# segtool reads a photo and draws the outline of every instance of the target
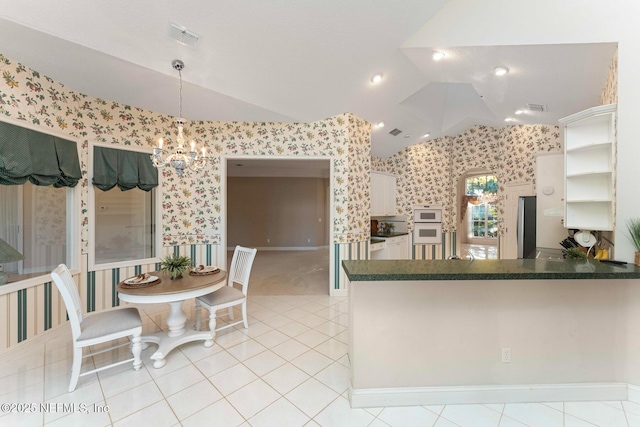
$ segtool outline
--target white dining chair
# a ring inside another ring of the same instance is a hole
[[[253,262],[257,253],[257,249],[246,248],[240,246],[236,246],[228,274],[228,280],[227,285],[209,294],[196,298],[196,308],[195,312],[196,320],[196,330],[200,330],[201,307],[206,308],[210,312],[209,321],[209,328],[213,335],[212,340],[205,341],[204,345],[207,347],[213,345],[213,338],[216,332],[244,322],[244,329],[248,328],[246,305],[247,294],[250,275]],[[216,329],[216,311],[227,308],[230,320],[234,320],[233,307],[242,304],[242,319]],[[239,284],[241,289],[236,288],[233,284]]]
[[[66,265],[61,264],[51,272],[51,276],[61,294],[65,304],[71,326],[74,347],[72,373],[68,391],[71,392],[75,389],[80,376],[86,375],[133,361],[133,366],[136,371],[141,367],[141,347],[142,321],[137,308],[130,307],[96,313],[88,316],[83,316],[79,294],[74,281]],[[106,352],[127,345],[131,345],[132,358],[108,365],[80,374],[83,358]],[[119,339],[125,337],[131,337],[131,343],[122,344],[82,356],[83,348]]]

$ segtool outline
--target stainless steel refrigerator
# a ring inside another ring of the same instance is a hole
[[[517,235],[518,253],[518,258],[536,258],[536,196],[519,196],[518,211]]]

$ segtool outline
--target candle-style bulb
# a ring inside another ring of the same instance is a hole
[[[194,152],[195,150],[195,141],[192,140],[191,143],[191,152]]]
[[[158,148],[162,149],[163,145],[163,141],[161,137],[158,142]]]

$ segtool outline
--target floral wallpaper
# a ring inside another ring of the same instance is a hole
[[[412,217],[414,205],[430,204],[443,205],[443,230],[450,216],[451,181],[451,137],[444,137],[426,141],[407,147],[395,155],[391,157],[388,163],[388,172],[395,174],[397,178],[396,200],[397,200],[398,213]]]
[[[348,113],[348,168],[346,173],[348,181],[348,193],[349,197],[347,201],[348,210],[346,223],[351,225],[350,233],[347,237],[348,242],[368,240],[370,235],[370,179],[371,147],[370,132],[371,128],[369,122]]]
[[[527,181],[535,181],[535,152],[561,151],[561,141],[558,127],[543,125],[520,125],[497,128],[477,125],[470,128],[461,134],[453,137],[448,136],[423,142],[406,148],[385,161],[372,159],[372,169],[381,170],[397,175],[397,196],[398,212],[407,216],[411,219],[413,206],[421,204],[434,204],[443,205],[443,231],[457,231],[456,203],[458,196],[457,184],[463,175],[474,169],[488,170],[496,173],[500,184],[499,192],[504,193],[506,184]],[[500,216],[504,218],[504,202],[500,199],[499,206]]]
[[[601,93],[600,101],[600,105],[605,105],[615,103],[617,103],[618,99],[618,68],[618,49],[616,48],[609,70],[608,75]]]
[[[205,146],[212,157],[209,168],[197,173],[189,172],[180,180],[171,168],[163,168],[163,237],[165,246],[199,243],[220,243],[221,211],[223,205],[221,182],[221,159],[228,155],[275,156],[327,156],[333,163],[334,216],[333,233],[336,244],[367,240],[369,233],[369,207],[370,131],[369,123],[349,113],[345,114],[313,123],[229,122],[187,122],[184,133],[187,138],[196,140],[199,147]],[[82,142],[81,167],[83,172],[82,187],[82,249],[86,253],[88,228],[87,201],[87,166],[89,141],[128,146],[152,147],[161,136],[165,141],[165,149],[172,150],[177,133],[173,117],[75,92],[55,81],[0,54],[0,115],[70,136]]]
[[[384,159],[380,157],[375,156],[371,156],[371,169],[372,171],[383,172],[388,172],[387,167],[387,160]]]

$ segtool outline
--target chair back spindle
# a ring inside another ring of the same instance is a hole
[[[258,250],[237,246],[236,245],[230,268],[228,286],[233,286],[234,283],[239,283],[242,287],[242,291],[246,296],[251,270],[252,264]]]

